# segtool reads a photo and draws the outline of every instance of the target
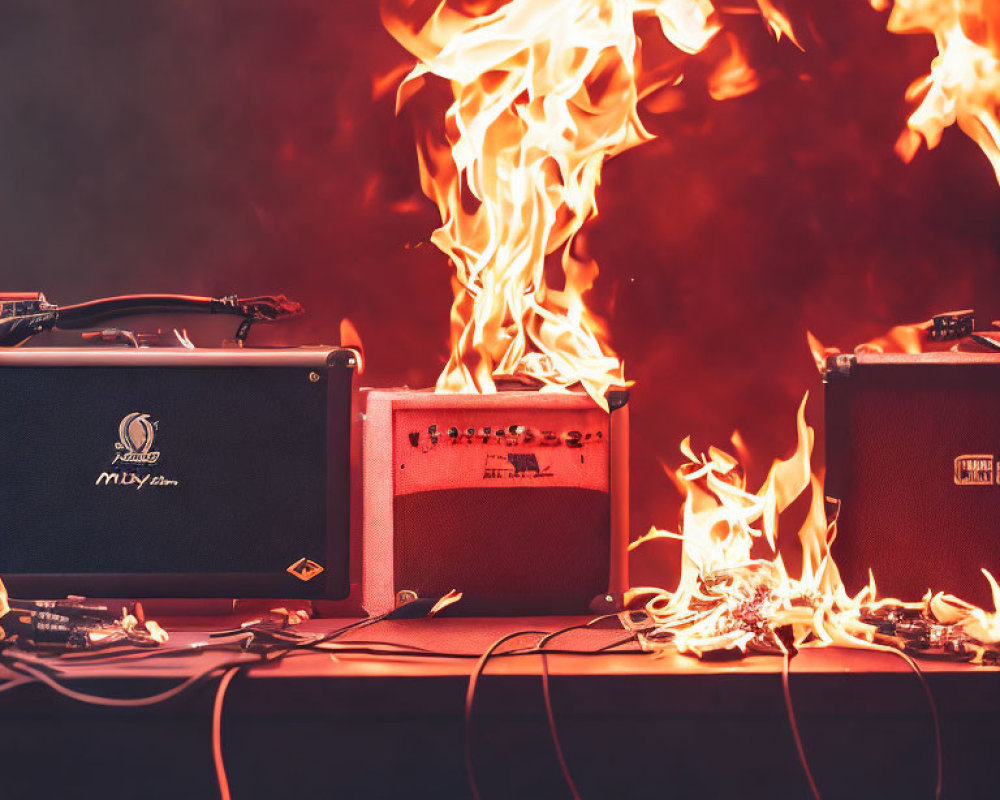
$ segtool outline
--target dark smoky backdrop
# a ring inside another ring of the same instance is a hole
[[[257,343],[337,343],[340,318],[351,318],[365,341],[368,385],[431,385],[445,360],[450,296],[448,263],[427,240],[439,220],[419,189],[410,119],[394,114],[393,84],[408,56],[382,28],[376,3],[309,0],[6,1],[0,8],[0,290],[43,290],[56,302],[67,303],[110,294],[156,291],[243,295],[284,292],[306,305],[305,318],[251,335]],[[850,347],[898,323],[922,320],[939,311],[977,307],[982,323],[1000,315],[1000,190],[987,159],[957,128],[946,131],[942,145],[905,166],[892,151],[908,111],[902,95],[908,83],[925,72],[935,51],[931,36],[894,37],[864,0],[845,0],[800,21],[806,53],[769,37],[758,19],[737,20],[762,81],[756,93],[722,102],[707,100],[695,74],[685,109],[644,117],[659,138],[607,163],[586,245],[603,270],[591,297],[635,383],[632,404],[632,533],[676,525],[680,499],[662,469],[679,464],[678,442],[689,432],[702,449],[740,430],[752,454],[751,480],[756,488],[774,457],[788,455],[795,442],[794,410],[807,390],[822,465],[822,387],[804,340],[807,328],[828,344]],[[632,554],[633,583],[673,585],[679,559],[677,544],[652,543]],[[216,320],[194,327],[196,342],[211,345],[232,332]]]

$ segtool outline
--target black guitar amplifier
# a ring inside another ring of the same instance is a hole
[[[919,354],[869,354],[831,357],[826,374],[827,494],[841,502],[838,535],[832,551],[849,593],[860,591],[872,569],[880,595],[918,601],[928,589],[949,592],[992,610],[993,600],[982,567],[1000,578],[1000,413],[1000,354],[942,352]]]
[[[100,597],[232,597],[343,598],[348,594],[350,415],[355,352],[326,347],[272,350],[234,349],[0,349],[0,572],[12,596],[27,598],[79,594]]]

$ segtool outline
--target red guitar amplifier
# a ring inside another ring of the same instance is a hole
[[[871,355],[837,356],[829,359],[826,379],[827,494],[841,502],[839,530],[833,553],[849,591],[856,592],[866,583],[870,567],[881,595],[917,601],[928,589],[947,591],[992,610],[991,592],[979,569],[985,568],[1000,576],[1000,484],[996,462],[1000,451],[1000,355],[948,352],[911,355]]]
[[[585,613],[594,598],[626,589],[626,551],[628,532],[628,421],[625,391],[609,395],[610,415],[584,394],[516,391],[487,395],[437,394],[425,391],[368,391],[363,434],[363,602],[369,613],[380,614],[413,597],[438,597],[455,588],[464,598],[453,610],[466,614]]]

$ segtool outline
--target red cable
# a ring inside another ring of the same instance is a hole
[[[213,710],[212,731],[212,740],[213,758],[221,800],[231,800],[231,796],[223,758],[221,736],[221,731],[223,704],[227,688],[241,667],[233,667],[223,674],[217,689]]]
[[[785,702],[787,713],[797,750],[799,760],[808,782],[810,789],[815,800],[822,800],[806,758],[803,744],[798,727],[793,707],[789,684],[790,664],[790,653],[784,649],[782,676],[782,682]]]

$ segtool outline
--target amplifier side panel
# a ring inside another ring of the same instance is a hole
[[[322,375],[327,387],[326,454],[326,551],[323,599],[336,600],[347,598],[350,592],[351,572],[353,558],[352,525],[352,444],[354,432],[352,415],[354,398],[354,371],[356,356],[348,349],[333,352],[328,360],[328,368],[317,373]]]
[[[609,476],[610,504],[610,567],[607,591],[613,595],[624,593],[629,588],[628,547],[630,535],[630,441],[628,396],[626,392],[620,392],[618,398],[619,406],[612,402],[609,424],[610,443]]]
[[[362,448],[363,482],[362,605],[372,615],[384,614],[395,606],[395,591],[393,585],[393,515],[392,392],[368,391],[364,414]]]

